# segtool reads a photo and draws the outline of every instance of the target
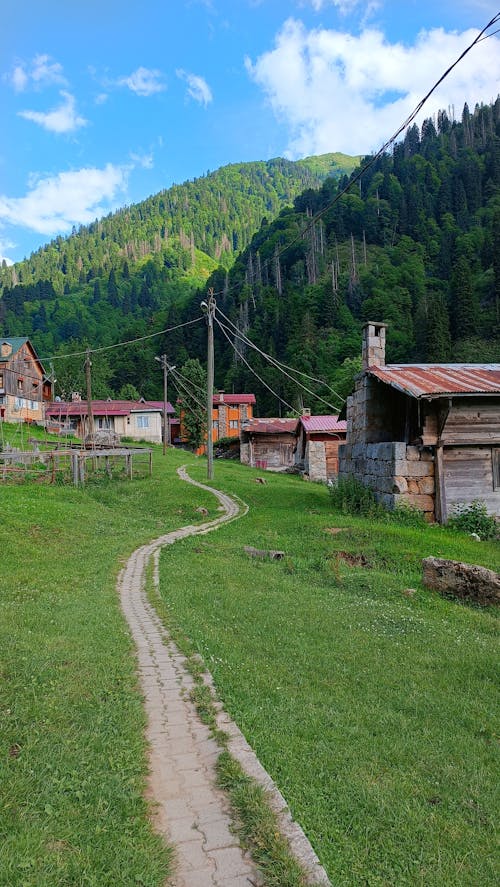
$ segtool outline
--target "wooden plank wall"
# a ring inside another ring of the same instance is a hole
[[[500,445],[500,397],[495,400],[478,399],[456,400],[452,405],[443,430],[441,438],[444,445],[448,443],[464,444],[471,443],[486,443]]]
[[[493,476],[493,448],[489,446],[457,446],[455,447],[445,447],[443,452],[444,470],[444,480],[448,517],[452,516],[455,506],[461,503],[469,503],[476,499],[485,501],[489,513],[500,515],[500,489],[494,489]]]

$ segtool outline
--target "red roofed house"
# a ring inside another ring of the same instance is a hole
[[[0,419],[10,422],[43,422],[46,403],[50,402],[52,395],[52,384],[47,377],[43,366],[29,340],[25,337],[2,337],[0,341]]]
[[[162,443],[163,413],[163,401],[127,401],[109,400],[92,400],[92,411],[95,430],[108,429],[121,437],[158,443]],[[72,427],[76,436],[84,438],[88,432],[88,420],[87,403],[77,396],[70,403],[53,401],[46,411],[46,420]],[[173,415],[175,411],[171,404],[167,402],[167,415]]]
[[[267,418],[254,418],[247,421],[242,425],[240,439],[240,461],[250,466],[265,469],[283,470],[293,465],[293,457],[296,439],[295,435],[297,424],[297,419]]]
[[[256,401],[254,394],[227,394],[221,391],[213,396],[212,427],[212,437],[214,442],[226,437],[239,437],[243,423],[253,417],[253,407]]]
[[[353,475],[373,489],[378,499],[390,508],[404,501],[422,510],[428,519],[444,522],[460,504],[468,504],[477,499],[484,501],[490,514],[500,515],[500,364],[385,365],[385,324],[369,322],[363,329],[363,372],[357,379],[354,393],[347,401],[347,443],[340,448],[339,476]]]
[[[346,440],[347,422],[339,420],[338,415],[313,416],[307,413],[300,417],[296,425],[296,435],[295,466],[312,480],[326,482],[337,477],[338,471],[338,453],[340,444]]]

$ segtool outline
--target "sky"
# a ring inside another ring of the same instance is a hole
[[[283,156],[293,159],[329,152],[361,154],[377,151],[402,123],[433,84],[499,10],[498,0],[139,0],[2,0],[0,15],[0,260],[18,261],[51,240],[116,209],[227,164]],[[471,105],[494,100],[500,91],[500,37],[499,33],[480,42],[445,80],[427,103],[421,120],[443,108],[460,118],[465,100]]]

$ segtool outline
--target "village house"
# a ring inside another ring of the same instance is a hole
[[[35,422],[40,423],[44,422],[45,405],[52,399],[52,384],[29,339],[25,337],[2,337],[0,341],[0,418],[8,422]]]
[[[339,456],[338,458],[339,446],[346,440],[347,422],[338,419],[338,415],[313,416],[307,411],[299,419],[296,425],[296,443],[294,463],[296,468],[312,480],[325,482],[335,479],[338,473]]]
[[[212,428],[212,437],[214,442],[227,437],[239,437],[243,423],[253,417],[253,407],[256,403],[255,394],[228,394],[221,391],[213,395]]]
[[[92,413],[95,431],[108,430],[119,436],[143,441],[161,443],[163,426],[163,401],[129,401],[108,399],[108,400],[92,400]],[[89,424],[87,403],[76,394],[71,402],[52,402],[46,411],[46,421],[70,428],[77,437],[84,438],[89,432]],[[167,417],[175,412],[171,404],[167,402]]]
[[[500,515],[500,364],[385,365],[386,325],[370,322],[363,328],[362,373],[357,379],[354,392],[347,402],[347,441],[340,449],[339,477],[353,476],[375,491],[377,499],[392,508],[401,502],[419,508],[428,519],[445,522],[459,504],[469,504],[475,500],[483,500],[490,514]]]
[[[256,402],[255,394],[228,394],[220,391],[213,395],[212,424],[212,438],[213,442],[226,438],[239,438],[243,423],[253,417],[253,408]],[[178,402],[180,415],[179,438],[181,443],[187,443],[187,436],[184,423],[184,416],[181,398]],[[198,455],[207,451],[204,444],[197,451]]]
[[[242,425],[240,439],[240,459],[241,463],[254,467],[265,469],[284,470],[292,466],[296,439],[297,420],[281,418],[254,418],[247,421]]]

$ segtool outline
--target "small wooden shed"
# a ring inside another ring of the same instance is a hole
[[[254,418],[245,422],[242,427],[240,438],[240,461],[244,464],[264,469],[284,470],[292,466],[295,444],[296,419],[268,418]]]
[[[312,416],[305,413],[296,423],[296,435],[295,466],[312,480],[327,482],[336,478],[338,473],[338,453],[340,444],[346,440],[347,422],[339,419],[338,415]]]

